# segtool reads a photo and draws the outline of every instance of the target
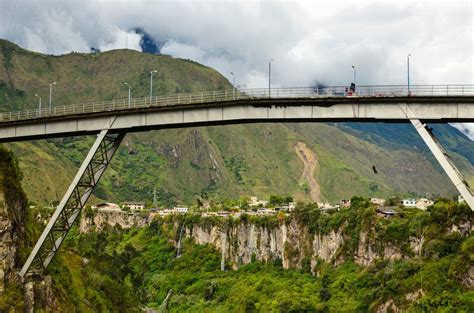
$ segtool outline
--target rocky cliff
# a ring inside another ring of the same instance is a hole
[[[377,258],[394,260],[403,258],[419,253],[421,238],[411,237],[409,241],[410,249],[404,251],[399,247],[391,243],[382,243],[377,237],[374,230],[363,230],[358,235],[359,240],[353,253],[347,248],[347,241],[351,239],[345,235],[343,229],[331,230],[327,233],[310,233],[306,226],[293,219],[289,224],[281,223],[274,227],[261,226],[251,223],[242,223],[226,228],[219,226],[206,226],[195,224],[185,230],[186,237],[192,238],[197,244],[210,244],[223,251],[226,259],[231,263],[233,268],[237,268],[241,265],[249,263],[254,259],[263,261],[267,263],[276,261],[281,263],[284,269],[293,268],[301,269],[308,266],[313,274],[317,274],[317,263],[321,261],[337,265],[352,257],[357,264],[365,266],[372,265]]]
[[[148,225],[149,219],[149,215],[147,212],[139,213],[130,213],[116,210],[118,211],[94,211],[86,212],[86,214],[83,214],[80,223],[80,232],[84,233],[92,231],[101,231],[108,227],[118,227],[124,229],[135,227],[142,227]]]
[[[54,296],[52,280],[50,276],[39,277],[34,281],[21,282],[17,274],[24,261],[26,251],[30,251],[31,235],[26,226],[28,222],[26,209],[28,201],[20,183],[22,176],[15,158],[12,152],[0,147],[0,312],[6,311],[11,312],[32,312],[36,309],[51,311],[59,309],[57,298]]]
[[[197,215],[158,217],[154,220],[146,214],[134,214],[123,212],[97,212],[89,217],[85,214],[81,220],[80,228],[81,232],[100,231],[110,227],[128,228],[145,226],[156,221],[172,231],[167,235],[179,251],[184,239],[188,238],[201,245],[209,244],[221,251],[223,268],[226,264],[236,269],[255,260],[279,264],[286,269],[293,268],[302,269],[318,276],[318,268],[323,262],[337,266],[351,259],[357,264],[365,267],[373,265],[378,260],[394,260],[407,259],[418,256],[437,258],[444,253],[439,242],[445,240],[468,238],[474,228],[472,214],[468,208],[458,215],[444,218],[443,225],[435,225],[427,217],[438,218],[440,213],[416,212],[425,218],[424,226],[419,220],[412,217],[388,217],[378,216],[373,208],[348,209],[344,212],[325,213],[307,207],[290,216],[251,217],[245,216],[239,219],[227,218],[203,218]],[[469,266],[464,273],[463,280],[467,286],[474,286],[474,266]],[[306,216],[313,214],[312,219]]]
[[[4,294],[5,283],[15,280],[14,268],[17,266],[19,248],[25,238],[25,231],[24,224],[27,201],[20,184],[21,175],[19,171],[15,160],[12,153],[0,147],[0,295]]]

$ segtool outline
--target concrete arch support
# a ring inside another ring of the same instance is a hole
[[[424,141],[433,154],[436,159],[446,173],[472,210],[474,210],[474,196],[472,191],[468,184],[461,173],[456,167],[450,160],[447,153],[436,138],[428,126],[417,119],[410,119],[410,121]]]

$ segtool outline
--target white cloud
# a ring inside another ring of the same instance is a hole
[[[129,48],[138,49],[139,37],[131,30],[140,25],[157,40],[166,42],[163,52],[176,56],[192,59],[214,67],[227,77],[234,72],[239,81],[252,87],[262,81],[253,77],[266,75],[268,59],[274,58],[273,82],[282,86],[307,85],[318,81],[328,84],[347,84],[352,78],[351,65],[357,65],[359,84],[404,84],[406,80],[406,54],[412,53],[412,83],[473,83],[472,3],[466,2],[403,1],[397,4],[371,1],[345,2],[294,1],[286,2],[234,1],[154,2],[143,0],[116,2],[87,0],[62,2],[52,1],[18,1],[8,38],[27,48],[40,52],[58,54],[74,51],[88,52],[90,47],[99,47],[104,50],[125,47],[126,36]],[[6,35],[14,2],[2,2],[0,13],[0,37]]]
[[[451,123],[450,125],[458,129],[470,139],[473,141],[474,141],[474,124],[472,123]]]
[[[172,55],[172,56],[180,58],[196,60],[203,59],[205,54],[203,50],[198,47],[193,45],[180,43],[173,40],[169,40],[171,41],[166,42],[164,46],[162,47],[161,52],[164,54]]]
[[[110,35],[108,38],[100,39],[98,41],[98,47],[101,51],[105,51],[117,49],[131,49],[141,51],[140,42],[142,36],[132,31],[125,31],[117,27],[113,27],[115,28],[110,30]]]

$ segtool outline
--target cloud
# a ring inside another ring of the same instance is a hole
[[[110,32],[110,36],[106,39],[99,39],[97,43],[99,45],[97,46],[101,51],[105,51],[117,49],[131,49],[141,51],[140,41],[143,35],[137,33],[134,31],[125,31],[115,26]]]
[[[473,141],[474,141],[474,124],[468,123],[451,123],[450,125],[458,129],[470,139]]]
[[[234,1],[206,2],[163,2],[139,1],[116,2],[87,0],[62,2],[54,1],[22,1],[17,3],[8,38],[29,49],[45,53],[60,54],[75,51],[89,52],[90,47],[99,47],[103,50],[125,48],[139,49],[139,38],[133,30],[140,26],[157,41],[164,42],[163,53],[194,60],[214,67],[227,77],[233,72],[241,83],[253,87],[262,80],[254,80],[255,72],[266,75],[268,59],[274,58],[273,79],[275,85],[286,86],[307,85],[317,81],[327,84],[347,84],[352,78],[351,65],[357,65],[359,84],[404,84],[406,80],[406,54],[412,53],[412,80],[414,84],[473,83],[473,49],[472,4],[468,2],[419,2],[403,1],[398,4],[370,1],[353,3],[339,2],[334,3],[301,1],[280,2]],[[6,36],[14,2],[2,2],[0,13],[0,36]]]

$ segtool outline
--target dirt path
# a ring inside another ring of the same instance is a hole
[[[320,202],[321,193],[319,184],[314,177],[314,171],[318,165],[318,161],[317,154],[313,151],[303,142],[297,142],[294,147],[297,154],[299,158],[303,161],[304,165],[304,169],[300,180],[307,181],[310,191],[310,196],[313,202]]]

